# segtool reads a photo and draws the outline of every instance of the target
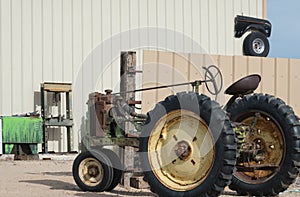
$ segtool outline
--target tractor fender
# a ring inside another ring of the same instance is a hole
[[[250,31],[248,32],[254,31],[258,31],[262,33],[267,37],[270,37],[271,33],[271,31],[269,32],[267,32],[265,28],[261,25],[256,24],[252,24],[248,26],[245,28],[244,34],[243,32],[242,36],[243,35],[247,32]]]

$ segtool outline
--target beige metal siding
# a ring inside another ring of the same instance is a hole
[[[119,57],[113,51],[123,51],[132,50],[133,46],[147,46],[151,44],[151,48],[162,48],[180,52],[199,52],[203,49],[212,54],[235,55],[241,54],[241,39],[233,39],[233,19],[236,14],[250,15],[259,17],[263,16],[263,0],[244,0],[242,5],[241,0],[180,0],[46,0],[0,0],[0,70],[1,74],[0,101],[0,115],[11,115],[35,110],[34,93],[39,91],[40,83],[45,81],[68,82],[74,82],[79,78],[81,86],[75,91],[82,92],[80,100],[81,105],[76,109],[80,115],[85,113],[86,92],[96,91],[102,91],[107,88],[118,89],[119,75]],[[57,151],[64,151],[65,144],[65,134],[54,132],[52,137],[53,143],[52,150]],[[148,28],[149,32],[136,35],[130,34],[125,34],[110,41],[109,47],[100,44],[126,30]],[[178,34],[168,35],[164,32],[156,32],[152,29],[158,27],[182,33],[182,35]],[[76,145],[79,130],[81,123],[76,123],[73,139]],[[83,64],[93,65],[81,70]],[[142,63],[142,56],[138,56],[138,61]],[[166,35],[159,38],[158,33]],[[94,51],[93,58],[89,55]],[[187,38],[192,38],[193,42]]]
[[[300,106],[299,102],[300,100],[299,93],[300,75],[299,76],[300,70],[300,60],[292,59],[290,59],[289,64],[289,87],[288,85],[289,90],[289,94],[288,101],[291,105],[297,109],[298,114],[300,114],[299,112]]]
[[[185,54],[166,52],[148,51],[144,51],[143,74],[143,83],[144,87],[151,87],[156,84],[163,85],[174,84],[191,81],[204,79],[202,66],[208,66],[215,63],[222,71],[224,82],[224,88],[222,92],[231,84],[235,81],[247,75],[256,73],[262,75],[262,80],[256,92],[260,92],[277,96],[293,107],[296,114],[300,115],[300,104],[299,106],[300,96],[299,88],[300,80],[300,60],[292,59],[267,58],[236,56],[208,55],[196,54]],[[143,111],[145,113],[152,109],[157,102],[162,100],[167,96],[180,91],[191,90],[191,88],[184,87],[180,88],[174,88],[154,90],[142,93]],[[217,99],[223,106],[229,98],[227,95],[221,94]],[[201,92],[209,95],[205,88],[204,84],[201,89]],[[181,73],[182,76],[174,75],[175,72]],[[168,68],[166,73],[166,67]],[[148,83],[150,81],[153,83]]]
[[[29,0],[1,0],[1,67],[5,73],[2,79],[6,82],[3,90],[7,96],[1,103],[2,114],[20,113],[32,109],[32,105],[30,95],[33,90],[38,90],[40,81],[72,81],[85,57],[104,40],[120,32],[134,28],[149,27],[161,27],[175,30],[181,32],[199,42],[203,48],[212,54],[241,54],[241,41],[233,38],[233,18],[237,14],[251,15],[261,17],[264,11],[262,0],[247,0],[243,1],[231,0],[226,1],[220,0],[166,0],[162,1],[134,0],[84,0],[55,0],[45,1],[39,0],[35,1]],[[183,47],[179,46],[171,47],[176,43],[177,37],[170,41],[167,37],[166,40],[157,40],[157,44],[182,51],[197,51],[196,46],[186,40]],[[125,46],[130,42],[143,42],[146,35],[142,35],[138,38],[130,37],[122,39],[119,44]],[[105,87],[111,86],[115,78],[111,76],[112,80],[101,80]],[[87,83],[94,84],[97,78],[90,69],[90,73],[92,77]],[[5,102],[11,100],[15,103],[11,106],[10,102]],[[21,102],[20,97],[24,98]]]

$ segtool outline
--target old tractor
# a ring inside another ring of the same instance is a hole
[[[90,94],[95,105],[98,123],[93,135],[88,135],[83,138],[84,149],[73,162],[73,176],[76,183],[82,190],[98,192],[113,190],[121,180],[124,165],[116,153],[104,147],[111,145],[123,147],[128,146],[137,148],[144,177],[153,192],[160,196],[219,196],[227,185],[241,195],[264,196],[273,196],[285,190],[294,182],[298,175],[300,164],[300,123],[292,108],[280,99],[270,95],[254,93],[261,80],[260,75],[256,74],[247,76],[234,83],[224,92],[232,96],[228,103],[223,107],[207,96],[199,93],[199,86],[205,84],[211,93],[216,94],[221,90],[220,85],[216,83],[216,78],[223,78],[217,66],[209,66],[205,71],[205,79],[171,86],[186,85],[192,85],[193,92],[182,92],[169,96],[159,103],[148,114],[138,114],[134,107],[134,102],[124,101],[120,94],[108,91],[104,94]],[[160,86],[133,91],[146,91],[150,89],[171,87],[169,86]],[[212,70],[217,70],[217,74],[213,74]]]

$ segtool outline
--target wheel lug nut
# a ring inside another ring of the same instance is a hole
[[[259,129],[257,130],[258,134],[261,134],[261,130]]]

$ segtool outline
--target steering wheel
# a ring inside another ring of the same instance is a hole
[[[203,67],[203,68],[205,71],[205,83],[206,87],[210,94],[217,96],[221,91],[223,86],[223,78],[220,70],[217,66],[213,65],[211,65],[207,67]]]

